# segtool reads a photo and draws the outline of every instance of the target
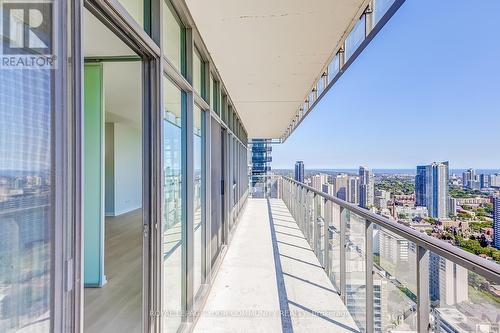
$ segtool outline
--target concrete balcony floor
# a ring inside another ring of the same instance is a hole
[[[281,199],[249,199],[240,220],[201,314],[193,332],[360,332],[293,218]]]

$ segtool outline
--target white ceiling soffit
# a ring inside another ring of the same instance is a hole
[[[83,16],[83,48],[85,57],[99,57],[122,56],[132,56],[137,54],[131,49],[107,27],[91,13],[85,8]]]
[[[327,64],[345,32],[366,1],[362,0],[218,0],[186,0],[190,12],[242,120],[250,138],[280,138],[294,117],[322,70]]]

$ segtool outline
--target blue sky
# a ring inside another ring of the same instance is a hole
[[[361,164],[374,168],[413,168],[417,165],[439,160],[450,160],[450,168],[500,168],[500,27],[493,14],[500,12],[500,0],[407,0],[379,34],[284,144],[273,146],[273,168],[292,168],[296,160],[303,160],[306,168],[355,168]]]

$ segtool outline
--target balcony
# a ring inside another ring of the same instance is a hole
[[[328,332],[358,332],[356,324],[311,248],[299,227],[281,199],[262,199],[250,198],[248,202],[214,282],[208,300],[195,328],[194,332],[284,332],[317,330]]]
[[[268,177],[266,181],[273,190],[265,193],[266,198],[249,198],[240,218],[203,310],[195,327],[195,332],[223,331],[298,332],[315,330],[333,332],[383,332],[392,331],[417,332],[429,331],[441,332],[447,327],[460,328],[467,332],[498,332],[498,315],[500,307],[494,300],[495,284],[500,280],[500,270],[497,264],[478,257],[439,240],[287,178]]]
[[[272,156],[254,156],[256,155],[252,156],[252,163],[267,163],[272,162]]]

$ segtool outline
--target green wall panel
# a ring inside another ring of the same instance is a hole
[[[104,273],[104,170],[104,105],[102,64],[85,64],[84,69],[84,286],[89,287],[101,287],[106,281]]]

